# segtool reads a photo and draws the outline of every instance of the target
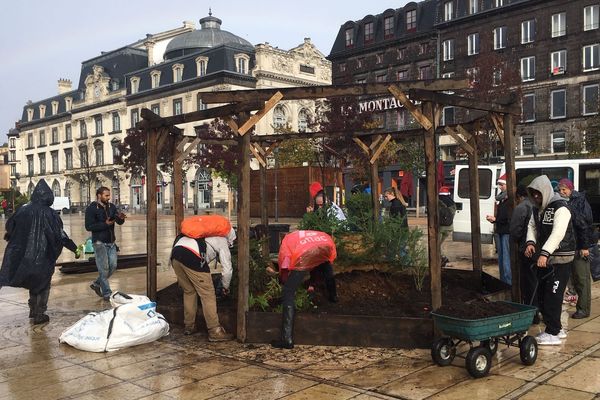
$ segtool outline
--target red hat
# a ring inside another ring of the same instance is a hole
[[[449,187],[445,186],[441,186],[439,190],[439,195],[450,195],[450,191]]]
[[[566,178],[562,178],[559,182],[558,185],[559,187],[562,186],[566,187],[572,191],[574,190],[574,187],[573,183],[570,179]]]
[[[505,184],[507,183],[506,178],[506,174],[504,174],[497,180],[497,184]]]
[[[311,198],[315,198],[318,193],[319,192],[323,190],[323,189],[322,185],[318,182],[312,182],[309,187],[309,191]]]

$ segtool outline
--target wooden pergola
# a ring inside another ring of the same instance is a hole
[[[146,109],[141,110],[142,121],[137,125],[147,134],[147,182],[157,182],[157,156],[159,151],[168,145],[173,157],[173,182],[182,182],[184,161],[199,144],[236,145],[241,166],[239,175],[237,220],[238,248],[237,338],[243,342],[246,338],[246,317],[248,309],[249,287],[250,179],[250,154],[259,162],[261,173],[261,218],[264,225],[268,224],[266,193],[266,158],[281,141],[292,139],[338,137],[352,138],[368,158],[370,166],[372,197],[375,219],[379,214],[378,173],[377,159],[391,139],[420,135],[424,137],[427,187],[427,210],[438,210],[436,154],[435,134],[450,134],[468,155],[470,169],[472,245],[473,269],[481,271],[482,266],[481,241],[479,219],[479,183],[477,170],[478,152],[474,133],[483,119],[488,118],[494,125],[505,149],[514,149],[513,115],[520,115],[520,107],[515,104],[487,103],[464,97],[440,93],[444,91],[468,89],[468,80],[445,79],[441,80],[347,85],[319,86],[200,93],[203,104],[222,104],[209,109],[163,118]],[[394,132],[380,130],[361,132],[320,132],[259,135],[254,132],[255,125],[282,100],[314,100],[339,96],[380,96],[391,95],[411,113],[422,128],[408,131]],[[152,299],[156,299],[157,283],[157,199],[154,185],[147,184],[147,294]],[[442,305],[440,245],[438,239],[438,212],[427,212],[430,274],[431,279],[432,307],[436,308]],[[207,136],[196,127],[196,136],[185,136],[176,125],[217,118],[223,118],[237,135],[236,139],[225,139]],[[485,116],[467,123],[452,126],[438,127],[443,106],[453,106],[482,111]],[[515,172],[513,151],[505,151],[506,159],[507,182],[512,208],[515,201]],[[174,209],[176,229],[178,233],[183,219],[183,188],[181,184],[174,184]],[[518,299],[518,272],[513,267],[513,299]]]

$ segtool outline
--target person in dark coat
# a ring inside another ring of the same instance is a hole
[[[508,200],[508,195],[506,183],[506,173],[499,178],[497,182],[500,192],[496,197],[497,205],[495,215],[490,215],[486,216],[486,220],[491,223],[495,224],[500,279],[504,282],[510,285],[512,284],[512,278],[510,256],[510,214]]]
[[[79,259],[80,253],[76,245],[64,232],[62,221],[56,212],[50,207],[54,200],[53,192],[44,180],[40,180],[33,191],[30,202],[23,206],[7,221],[5,238],[8,242],[0,271],[0,287],[6,286],[28,288],[30,295],[29,301],[30,315],[35,325],[50,321],[46,313],[51,280],[54,271],[56,262],[64,246],[75,253]]]
[[[408,227],[407,209],[406,208],[408,205],[404,199],[403,195],[394,187],[390,187],[384,191],[384,197],[390,204],[389,213],[390,217],[401,218],[403,219],[402,226]]]
[[[521,280],[521,297],[522,303],[539,307],[538,296],[534,296],[534,292],[537,284],[537,270],[534,264],[534,260],[525,256],[525,252],[527,245],[527,233],[528,225],[532,215],[533,206],[528,196],[527,187],[524,185],[518,185],[516,192],[517,205],[514,210],[510,222],[510,237],[518,246],[518,258]]]

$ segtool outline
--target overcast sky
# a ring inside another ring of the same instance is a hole
[[[254,44],[267,42],[282,49],[289,49],[302,43],[304,37],[310,37],[320,51],[328,55],[340,26],[348,20],[358,20],[369,14],[378,14],[389,8],[400,8],[409,1],[376,0],[305,0],[298,2],[267,0],[252,1],[236,0],[202,1],[180,0],[159,1],[155,0],[105,0],[99,3],[77,0],[23,0],[6,3],[0,15],[0,58],[0,143],[6,142],[6,134],[20,117],[27,100],[38,101],[57,94],[57,79],[68,78],[76,85],[79,80],[81,62],[96,56],[101,52],[115,49],[143,38],[148,33],[155,33],[179,27],[185,19],[194,21],[199,30],[198,20],[207,15],[210,6],[214,15],[223,21],[222,28],[244,38]]]

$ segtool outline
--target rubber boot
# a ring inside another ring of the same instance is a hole
[[[30,297],[28,301],[29,309],[29,318],[33,318],[35,313],[34,311],[35,309],[36,295],[34,295],[30,293]]]
[[[49,316],[45,314],[47,308],[47,304],[49,296],[49,288],[35,296],[35,301],[33,313],[33,324],[35,325],[44,323],[49,322]]]
[[[325,279],[325,284],[328,294],[328,298],[329,302],[335,303],[338,301],[336,285],[335,280],[334,278],[327,278],[329,279]]]
[[[282,315],[282,325],[281,340],[273,340],[270,345],[274,348],[289,349],[293,349],[294,346],[293,341],[293,328],[295,311],[294,306],[283,306]]]

